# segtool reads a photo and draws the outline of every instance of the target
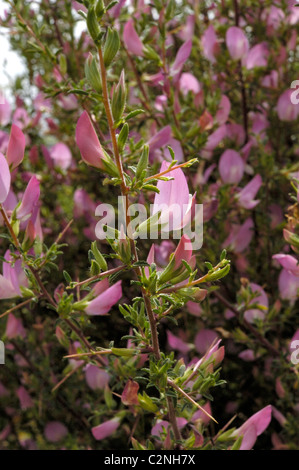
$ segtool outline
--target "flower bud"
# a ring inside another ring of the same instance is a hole
[[[103,56],[104,60],[104,63],[106,67],[110,65],[117,53],[119,49],[120,45],[120,41],[118,33],[114,28],[113,30],[109,28],[108,30],[107,37],[105,43]]]
[[[90,7],[87,14],[87,25],[90,35],[94,41],[97,41],[98,38],[100,33],[100,26],[99,26],[96,14],[95,9],[94,7]]]
[[[149,147],[148,145],[144,145],[143,150],[136,169],[136,173],[135,175],[137,180],[141,179],[142,175],[143,177],[143,172],[147,169],[149,157]]]
[[[89,54],[87,60],[85,64],[85,75],[87,79],[90,84],[94,89],[96,92],[101,93],[102,89],[102,85],[101,80],[99,68],[98,68],[95,57],[90,53]]]
[[[129,127],[127,123],[125,123],[122,128],[119,134],[118,139],[118,147],[121,154],[123,150],[127,141],[127,140],[129,133]]]
[[[123,114],[126,104],[126,94],[125,79],[124,70],[123,70],[120,77],[119,81],[115,89],[114,89],[111,106],[114,119],[117,123],[120,120]]]
[[[100,251],[98,250],[97,245],[95,240],[91,245],[91,250],[94,256],[97,263],[100,267],[102,271],[106,271],[108,268],[107,263]]]

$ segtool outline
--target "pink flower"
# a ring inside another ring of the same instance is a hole
[[[283,268],[279,276],[278,283],[279,290],[281,299],[290,300],[288,301],[295,302],[298,298],[299,280],[299,276],[294,276],[291,272]]]
[[[241,28],[234,26],[228,29],[226,33],[226,44],[229,51],[231,57],[235,60],[239,60],[244,57],[247,53],[249,49],[249,43],[247,38],[245,34]]]
[[[104,159],[105,155],[94,128],[87,112],[85,110],[80,117],[77,123],[76,130],[76,142],[81,154],[82,158],[87,164],[103,170],[103,164],[102,159]]]
[[[170,240],[163,240],[160,245],[154,245],[154,251],[156,262],[157,262],[159,266],[164,267],[168,264],[170,254],[174,252],[175,248],[176,248],[174,243]]]
[[[255,443],[258,436],[263,433],[268,426],[271,420],[272,408],[270,404],[264,408],[250,417],[241,427],[234,431],[234,436],[244,436],[241,445],[240,450],[250,450]]]
[[[89,315],[104,315],[108,313],[112,307],[114,305],[121,299],[122,295],[122,281],[120,280],[115,284],[109,287],[109,283],[107,279],[106,279],[96,284],[93,290],[96,296],[88,305],[85,309],[85,312]]]
[[[97,426],[96,426],[91,429],[93,436],[96,440],[101,440],[106,438],[113,434],[116,431],[120,424],[120,418],[117,418],[117,417],[110,420],[104,422]]]
[[[290,273],[295,276],[299,277],[299,265],[297,259],[291,255],[283,254],[277,254],[272,256],[272,258],[278,261],[280,265]]]
[[[170,73],[173,77],[179,75],[185,63],[188,59],[190,55],[192,47],[192,41],[193,40],[189,39],[180,47],[176,55],[176,56],[175,60],[170,69]]]
[[[190,195],[186,178],[183,172],[180,168],[175,169],[164,175],[174,179],[167,181],[158,180],[157,187],[160,192],[155,194],[153,209],[153,215],[162,210],[160,221],[167,226],[162,227],[162,231],[170,231],[184,227],[188,222],[191,215],[192,207],[195,201],[194,197]],[[169,167],[170,163],[163,161],[160,169],[160,173],[164,172]]]
[[[181,238],[179,243],[174,253],[174,259],[175,261],[174,270],[178,269],[182,264],[183,259],[186,262],[193,265],[195,263],[191,263],[192,253],[192,245],[190,240],[188,236],[184,234]]]
[[[17,392],[16,392],[20,402],[21,409],[24,410],[33,407],[33,402],[29,394],[26,389],[22,386],[18,388]]]
[[[61,142],[60,142],[56,144],[49,150],[50,156],[54,162],[54,166],[62,168],[63,170],[67,170],[70,166],[72,162],[72,155],[70,150],[68,146]]]
[[[191,349],[191,345],[188,344],[180,338],[176,336],[168,330],[167,333],[167,337],[168,343],[171,349],[177,350],[183,354],[187,354],[190,350]]]
[[[155,134],[148,142],[149,148],[150,153],[152,153],[156,150],[161,148],[168,144],[170,139],[171,139],[171,128],[168,124],[168,126],[166,126],[156,133]]]
[[[253,293],[257,292],[256,296],[250,301],[250,304],[256,304],[262,307],[262,309],[257,308],[246,310],[244,317],[248,322],[252,323],[257,318],[264,319],[265,315],[265,313],[268,309],[269,304],[267,295],[263,288],[257,284],[253,283],[250,283],[250,287]]]
[[[11,255],[9,251],[7,251],[4,257],[6,261],[3,264],[3,275],[0,274],[0,299],[7,299],[19,296],[22,296],[20,289],[20,286],[28,287],[28,281],[24,272],[22,268],[22,264],[21,260],[17,260],[12,267],[10,262],[12,259]]]
[[[17,319],[11,312],[8,316],[5,333],[5,335],[8,339],[12,339],[19,336],[24,338],[26,336],[26,332],[23,326],[21,319]]]
[[[267,46],[266,43],[262,43],[254,46],[249,50],[247,57],[244,57],[243,61],[245,66],[248,70],[252,69],[256,67],[263,67],[267,66],[268,57],[269,55],[269,51]]]
[[[24,220],[28,219],[35,211],[37,206],[40,194],[40,184],[38,180],[34,174],[31,178],[27,186],[23,196],[21,204],[18,208],[16,213],[19,220],[23,219]]]
[[[205,31],[202,36],[202,40],[203,54],[211,63],[215,63],[216,62],[216,58],[215,57],[219,52],[219,42],[213,26],[211,24]]]
[[[277,113],[280,120],[283,121],[288,122],[296,120],[299,114],[299,104],[293,104],[291,100],[292,92],[293,94],[295,90],[289,89],[283,92],[280,96],[277,103]]]
[[[237,225],[232,227],[231,232],[227,239],[223,243],[223,247],[230,247],[231,250],[236,253],[240,253],[246,249],[250,242],[252,238],[253,234],[253,228],[254,226],[252,218],[248,218],[241,226]]]
[[[236,197],[238,201],[239,205],[247,209],[252,209],[261,201],[257,200],[254,200],[254,198],[259,189],[262,184],[262,180],[260,175],[255,175],[255,177],[238,193]]]
[[[179,85],[180,91],[184,94],[182,95],[187,95],[190,90],[193,94],[198,94],[201,90],[201,86],[197,79],[193,74],[189,73],[182,73],[180,79]]]
[[[8,164],[6,159],[2,153],[0,151],[0,204],[2,204],[6,199],[8,195],[10,189],[11,177]]]
[[[60,422],[56,421],[51,421],[53,422],[50,422],[46,425],[44,430],[44,434],[47,440],[50,442],[56,443],[60,441],[64,438],[65,438],[68,433],[68,430],[64,424]]]
[[[129,52],[135,55],[139,56],[143,56],[143,45],[134,27],[134,23],[132,18],[125,24],[123,32],[123,39],[126,47]]]
[[[219,106],[219,108],[216,114],[216,119],[219,125],[225,124],[229,116],[231,108],[231,104],[230,101],[226,95],[222,95]]]
[[[228,149],[221,155],[219,162],[219,170],[221,178],[224,183],[233,184],[238,184],[241,180],[243,176],[244,170],[244,164],[243,160],[239,154],[239,153],[234,150]]]
[[[197,351],[201,354],[205,354],[211,346],[212,344],[218,337],[217,333],[215,331],[207,329],[201,329],[197,334],[194,341],[195,347]]]
[[[108,373],[104,370],[92,364],[88,364],[85,370],[85,378],[88,385],[92,390],[99,390],[104,389],[107,384],[109,383],[110,377]]]
[[[158,419],[153,427],[151,431],[152,436],[154,436],[158,437],[162,434],[164,429],[167,431],[170,426],[170,424],[168,421],[164,420],[160,420]],[[181,429],[189,422],[184,418],[180,417],[178,418],[177,419],[177,424],[179,429]]]

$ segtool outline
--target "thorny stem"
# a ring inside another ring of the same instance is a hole
[[[0,319],[6,316],[16,310],[23,307],[24,306],[29,304],[34,298],[31,298],[9,309],[2,314],[0,315]]]
[[[186,167],[186,162],[183,163],[178,165],[171,166],[173,167],[168,168],[164,171],[154,175],[150,177],[145,178],[144,181],[145,182],[151,181],[151,180],[159,178],[172,171],[177,170],[175,169]]]
[[[98,279],[101,279],[105,277],[109,276],[118,272],[127,267],[123,265],[111,269],[96,275],[83,281],[77,283],[76,282],[74,287],[76,287],[84,285],[94,281]]]
[[[103,98],[103,102],[105,109],[110,132],[115,159],[121,180],[121,192],[123,197],[124,195],[126,202],[126,221],[128,226],[130,222],[130,218],[127,213],[128,201],[128,190],[125,179],[121,158],[118,147],[116,135],[116,131],[114,125],[114,121],[111,109],[108,90],[106,71],[101,46],[98,50],[100,65],[100,69],[102,84]],[[141,289],[150,325],[153,351],[156,360],[160,360],[160,352],[157,327],[155,317],[151,305],[151,301],[144,288],[142,287]],[[180,433],[177,424],[174,407],[172,401],[167,399],[168,409],[170,422],[173,429],[176,441],[180,439]],[[134,261],[137,262],[138,258],[137,252],[134,240],[131,238],[131,246],[134,257]],[[138,266],[135,270],[137,276],[141,277],[142,273],[140,268]]]

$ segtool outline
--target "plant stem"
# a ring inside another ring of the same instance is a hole
[[[101,46],[98,50],[100,65],[100,70],[102,83],[103,103],[105,108],[113,149],[114,155],[121,181],[121,192],[123,197],[125,197],[126,205],[126,222],[128,227],[130,222],[130,218],[127,212],[128,202],[128,190],[125,179],[122,162],[117,143],[116,132],[114,125],[114,121],[111,109],[108,90],[106,71]],[[144,288],[141,289],[150,325],[153,351],[156,360],[160,360],[160,351],[158,337],[157,326],[151,305],[151,301]],[[170,422],[173,429],[176,441],[180,439],[180,435],[177,424],[174,407],[173,406],[172,401],[167,399],[167,402]],[[134,240],[130,236],[132,250],[134,257],[134,262],[138,262],[138,256]],[[136,274],[140,277],[142,273],[140,268],[138,266],[135,270]]]

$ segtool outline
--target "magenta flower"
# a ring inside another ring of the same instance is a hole
[[[168,144],[171,138],[171,126],[167,125],[159,131],[148,141],[149,149],[150,153],[152,153],[156,150],[161,148]]]
[[[16,261],[12,267],[11,262],[12,258],[9,251],[7,251],[4,257],[7,262],[3,262],[3,275],[0,274],[0,299],[7,299],[19,296],[22,296],[20,288],[21,286],[26,287],[28,286],[28,281],[24,272],[22,268],[22,263],[20,259]]]
[[[207,329],[201,329],[197,334],[194,340],[195,347],[197,351],[201,354],[205,354],[209,349],[214,342],[219,338],[218,334],[213,330]]]
[[[176,55],[176,56],[175,60],[170,69],[170,73],[173,77],[179,75],[185,63],[188,59],[190,55],[192,47],[192,40],[190,39],[184,43],[179,49]]]
[[[120,424],[120,418],[116,417],[112,419],[104,422],[99,425],[94,427],[91,429],[93,436],[96,440],[101,440],[106,438],[113,434],[116,431]]]
[[[186,178],[183,172],[180,168],[178,168],[164,175],[173,179],[169,181],[158,180],[157,187],[160,192],[155,194],[153,209],[153,215],[161,211],[162,211],[160,219],[161,223],[167,225],[166,227],[162,227],[162,231],[171,231],[182,228],[188,223],[188,219],[191,217],[192,207],[195,201],[194,196],[190,195]],[[169,167],[170,163],[163,161],[159,172],[164,172]]]
[[[29,394],[26,389],[22,386],[20,386],[16,392],[17,395],[19,399],[21,408],[23,410],[30,408],[34,406],[34,404]]]
[[[125,24],[123,32],[123,39],[126,47],[129,52],[135,55],[139,56],[143,56],[143,45],[134,27],[134,23],[132,18]]]
[[[95,167],[100,169],[104,168],[102,160],[105,156],[103,149],[100,143],[92,123],[87,112],[85,110],[80,117],[77,123],[76,130],[76,142],[81,154],[82,158],[87,164]]]
[[[298,299],[299,285],[299,278],[298,276],[294,276],[291,272],[283,268],[279,276],[278,283],[280,297],[285,300],[289,300],[292,304],[294,302]]]
[[[277,254],[272,256],[273,259],[277,260],[284,269],[294,276],[299,276],[299,265],[297,260],[294,256],[285,254]]]
[[[55,167],[58,167],[64,170],[67,170],[70,166],[72,162],[72,155],[70,150],[68,146],[61,142],[60,142],[56,144],[49,150],[50,157],[52,158]]]
[[[291,100],[292,93],[294,93],[294,89],[288,89],[283,92],[280,96],[277,103],[277,112],[278,116],[281,121],[289,122],[293,121],[297,119],[299,114],[299,104],[293,104]]]
[[[57,421],[53,421],[46,424],[44,431],[44,434],[46,439],[50,442],[55,443],[60,441],[64,438],[65,438],[68,433],[68,430],[64,424],[60,422]]]
[[[240,450],[250,450],[255,443],[258,436],[263,433],[268,426],[271,420],[272,409],[271,405],[268,405],[250,417],[241,427],[234,431],[234,436],[244,436],[241,445]]]
[[[171,350],[176,350],[180,352],[185,355],[186,354],[192,349],[192,345],[191,345],[187,343],[181,338],[174,335],[171,331],[167,330],[167,336],[168,344]]]
[[[163,240],[160,245],[154,245],[154,250],[156,262],[157,262],[159,266],[164,267],[168,264],[170,254],[174,252],[175,248],[176,248],[174,244],[171,240]]]
[[[6,200],[9,193],[11,181],[11,177],[8,164],[6,159],[2,153],[0,151],[0,204],[1,204]]]
[[[243,160],[238,152],[231,149],[227,149],[221,156],[219,162],[219,170],[221,178],[223,183],[232,184],[238,184],[241,180],[243,176],[245,167]]]
[[[180,77],[179,85],[180,91],[184,94],[182,95],[187,95],[189,91],[190,91],[196,95],[197,94],[201,91],[201,86],[197,79],[193,74],[189,73],[182,73]]]
[[[18,208],[16,212],[17,218],[20,220],[25,220],[29,218],[35,211],[37,206],[40,194],[40,184],[38,180],[34,174],[31,178],[27,186],[23,196],[21,204]]]
[[[96,296],[88,305],[85,309],[85,312],[89,315],[104,315],[108,313],[112,307],[114,305],[121,299],[122,295],[122,282],[121,280],[108,288],[109,284],[107,279],[106,279],[96,284],[93,291]]]
[[[258,173],[236,196],[236,197],[240,206],[244,207],[246,209],[252,209],[261,201],[257,200],[253,200],[256,195],[259,189],[262,184],[262,180],[260,175]]]
[[[166,432],[170,426],[170,423],[167,421],[158,419],[153,427],[151,431],[151,435],[157,437],[159,437],[163,432],[165,428]],[[177,424],[179,429],[182,429],[188,422],[185,418],[181,417],[178,417],[177,420]]]
[[[250,309],[245,311],[244,317],[248,322],[253,323],[256,318],[262,319],[262,321],[265,317],[265,313],[267,312],[269,304],[267,295],[263,288],[259,285],[255,283],[250,283],[250,287],[253,293],[256,292],[256,296],[250,301],[250,304],[255,304],[259,305],[262,309],[256,308]]]
[[[247,53],[249,49],[249,43],[247,38],[245,34],[241,28],[234,26],[228,29],[226,33],[226,44],[230,54],[231,58],[235,60],[239,60],[244,57]]]
[[[219,42],[213,26],[211,24],[205,31],[202,36],[202,40],[203,54],[211,63],[215,63],[216,62],[216,58],[215,57],[219,52],[220,48],[219,47]]]
[[[25,330],[21,319],[16,318],[11,312],[8,316],[5,333],[5,335],[8,339],[12,339],[18,337],[18,336],[24,338],[26,335],[26,330]]]
[[[226,95],[222,95],[219,106],[219,108],[216,114],[216,119],[219,125],[225,124],[229,116],[231,108],[231,104],[230,101]]]
[[[178,269],[182,264],[183,260],[190,264],[194,265],[193,259],[191,263],[192,255],[192,245],[190,240],[188,236],[184,234],[181,238],[179,243],[174,253],[174,259],[175,261],[174,270]]]
[[[225,353],[225,351],[224,346],[219,347],[220,343],[221,343],[221,339],[220,339],[214,344],[213,344],[216,340],[217,336],[216,334],[213,341],[208,348],[202,358],[198,360],[195,364],[192,371],[196,371],[200,366],[202,364],[212,358],[213,365],[215,366],[219,364],[223,360]],[[212,339],[213,337],[210,332],[206,337]],[[198,339],[197,342],[197,347],[199,346],[198,343]],[[206,334],[203,334],[203,339],[205,335]]]
[[[250,243],[253,235],[253,226],[254,228],[253,219],[249,218],[241,225],[236,225],[232,227],[231,232],[227,239],[223,243],[223,247],[230,247],[231,250],[236,253],[240,253],[245,250]]]
[[[85,378],[88,385],[92,390],[99,390],[104,389],[109,382],[110,378],[109,374],[104,370],[92,364],[88,364],[86,367],[85,372]]]
[[[263,43],[253,46],[249,51],[247,57],[244,57],[244,61],[245,65],[248,70],[252,69],[256,67],[263,67],[267,66],[269,52],[267,44]]]

